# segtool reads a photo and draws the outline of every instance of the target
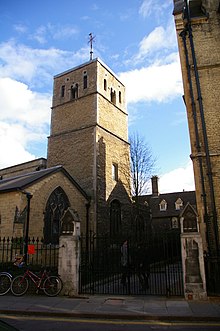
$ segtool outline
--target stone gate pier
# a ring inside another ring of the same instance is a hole
[[[78,295],[79,291],[79,274],[80,252],[80,223],[78,215],[72,208],[68,208],[64,214],[61,221],[62,226],[61,229],[61,234],[59,244],[60,247],[59,252],[59,260],[58,271],[64,285],[62,292],[63,295],[73,296]]]
[[[207,299],[206,283],[203,251],[202,238],[200,234],[198,229],[197,214],[194,208],[189,204],[187,204],[180,216],[181,234],[181,242],[182,260],[183,272],[184,292],[186,300],[203,300]]]

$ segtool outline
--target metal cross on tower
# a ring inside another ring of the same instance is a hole
[[[93,54],[93,42],[95,38],[96,37],[91,34],[93,33],[90,33],[89,36],[90,50],[90,62],[92,60]]]

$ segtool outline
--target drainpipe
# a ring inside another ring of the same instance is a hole
[[[188,0],[185,0],[185,11],[187,22],[187,30],[189,35],[189,39],[192,58],[193,62],[196,85],[196,86],[198,98],[199,108],[201,120],[204,143],[206,162],[208,173],[207,172],[209,185],[210,190],[211,204],[213,219],[214,232],[215,246],[216,254],[219,255],[219,236],[218,231],[217,216],[215,200],[214,186],[213,181],[212,172],[212,168],[210,158],[207,134],[203,107],[201,90],[198,72],[197,62],[196,59],[193,38],[191,24],[190,13],[188,4]]]
[[[196,111],[195,102],[192,84],[191,70],[189,62],[189,58],[188,53],[186,41],[187,30],[185,29],[179,34],[182,39],[184,48],[185,60],[186,60],[187,74],[189,86],[190,95],[193,118],[195,133],[196,142],[196,146],[198,158],[200,175],[201,179],[202,194],[204,210],[204,215],[205,223],[208,217],[207,206],[207,202],[205,188],[204,179],[204,175],[202,163],[201,148],[199,136],[198,125],[198,123]],[[207,236],[208,247],[209,245],[209,237]]]
[[[32,194],[28,192],[21,192],[25,194],[26,194],[27,202],[27,213],[26,224],[26,228],[24,242],[24,261],[27,265],[28,246],[29,232],[30,213],[30,201],[32,197]]]
[[[88,254],[89,248],[89,213],[90,205],[90,201],[86,203],[86,254]]]

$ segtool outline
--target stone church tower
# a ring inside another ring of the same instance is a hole
[[[129,179],[124,170],[125,163],[129,170],[128,119],[125,100],[125,87],[106,65],[98,59],[95,59],[55,76],[51,121],[51,130],[48,142],[48,148],[47,167],[62,165],[91,198],[89,209],[89,223],[86,227],[86,231],[116,234],[126,227],[129,215],[130,197],[130,186]]]
[[[199,215],[200,230],[203,237],[204,250],[208,251],[209,255],[214,257],[220,254],[220,174],[220,0],[174,0],[174,14],[178,43],[184,89],[184,99],[186,106],[191,145],[191,158],[193,162],[196,191],[197,208]]]

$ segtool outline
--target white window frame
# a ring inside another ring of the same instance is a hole
[[[160,211],[166,211],[167,209],[167,204],[166,200],[163,199],[160,203],[159,205],[160,209]]]

